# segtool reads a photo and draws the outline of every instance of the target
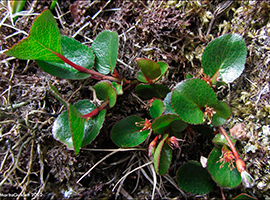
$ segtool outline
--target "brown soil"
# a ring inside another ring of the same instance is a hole
[[[218,94],[223,99],[224,95],[232,106],[234,117],[227,125],[228,129],[240,122],[245,122],[247,136],[245,141],[239,142],[239,148],[256,183],[253,188],[247,189],[242,186],[231,190],[217,187],[207,195],[196,196],[180,190],[176,183],[176,171],[181,165],[189,160],[199,161],[201,156],[207,157],[213,146],[210,139],[199,134],[189,136],[189,143],[183,144],[181,151],[174,150],[172,164],[166,176],[157,176],[159,186],[155,192],[154,199],[211,199],[221,199],[223,194],[229,199],[243,192],[261,198],[269,198],[270,179],[269,174],[269,132],[264,131],[269,125],[269,63],[270,59],[269,48],[270,41],[269,6],[267,2],[261,1],[256,2],[236,1],[228,8],[223,1],[144,1],[95,1],[91,4],[87,1],[77,2],[69,0],[58,2],[58,6],[52,12],[56,18],[62,35],[72,36],[87,23],[90,23],[76,35],[75,39],[87,45],[91,45],[89,38],[93,39],[102,31],[106,29],[116,31],[119,36],[119,50],[117,70],[120,75],[130,80],[134,80],[138,71],[134,58],[150,58],[156,61],[163,60],[171,67],[161,82],[171,88],[185,77],[187,73],[198,74],[201,68],[200,59],[204,48],[213,38],[226,33],[239,33],[244,37],[248,50],[248,57],[244,74],[235,82]],[[131,115],[137,115],[144,118],[149,117],[141,100],[137,98],[133,87],[117,98],[117,104],[112,108],[107,110],[105,122],[97,138],[77,155],[52,137],[51,131],[52,125],[57,116],[65,109],[49,91],[48,82],[53,83],[61,94],[73,103],[79,100],[93,98],[89,85],[93,85],[97,82],[91,79],[81,80],[67,80],[55,77],[42,71],[35,62],[12,59],[1,53],[0,108],[0,154],[1,160],[0,173],[0,198],[5,199],[4,194],[13,194],[12,198],[23,198],[58,199],[68,197],[72,199],[125,199],[129,198],[142,199],[151,199],[153,186],[151,182],[154,175],[150,165],[132,173],[113,190],[119,179],[130,171],[150,161],[145,150],[138,150],[117,152],[101,162],[83,179],[77,184],[78,179],[103,158],[111,153],[108,149],[119,149],[110,139],[110,130],[117,121]],[[35,15],[20,16],[14,26],[9,19],[7,7],[3,4],[1,8],[1,50],[5,50],[26,36],[24,33],[14,34],[19,30],[28,33]],[[47,1],[27,1],[24,10],[33,10],[29,13],[39,13],[51,6]],[[74,6],[73,16],[68,8],[75,2]],[[149,141],[139,147],[146,149]],[[255,147],[251,151],[247,147]]]

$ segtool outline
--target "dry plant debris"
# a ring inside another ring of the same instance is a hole
[[[246,139],[240,143],[248,169],[256,181],[256,186],[248,191],[240,187],[238,191],[250,192],[261,198],[269,198],[270,184],[270,154],[270,107],[269,103],[270,91],[270,64],[270,55],[269,51],[270,39],[269,5],[267,1],[236,1],[230,5],[209,0],[201,1],[126,1],[94,1],[90,3],[75,1],[59,1],[53,13],[57,18],[62,34],[73,37],[86,45],[91,44],[96,35],[104,29],[115,30],[119,35],[120,43],[118,61],[119,74],[132,80],[138,70],[133,60],[139,56],[156,60],[165,60],[171,68],[162,82],[171,87],[184,78],[187,72],[199,73],[201,67],[199,63],[203,50],[207,43],[217,36],[230,32],[241,34],[245,39],[248,50],[248,59],[244,73],[236,84],[224,88],[225,93],[229,93],[228,100],[232,106],[234,115],[228,126],[229,129],[239,122],[245,124]],[[44,73],[33,61],[25,61],[9,58],[1,54],[0,85],[0,142],[1,146],[0,157],[0,194],[17,194],[22,197],[31,194],[37,194],[30,197],[43,199],[69,197],[80,199],[122,196],[122,197],[151,198],[153,191],[155,198],[192,197],[180,190],[174,182],[174,177],[170,177],[181,164],[188,160],[198,158],[202,155],[193,156],[200,145],[199,137],[192,134],[188,136],[191,141],[196,141],[191,145],[182,147],[182,150],[174,155],[176,159],[167,177],[156,177],[151,166],[139,167],[149,162],[141,150],[119,152],[101,162],[84,180],[77,185],[76,181],[102,158],[108,154],[105,150],[100,152],[83,150],[77,157],[51,137],[51,125],[63,108],[48,91],[47,81],[54,82],[62,94],[74,102],[80,97],[91,99],[92,92],[87,85],[93,80],[73,81],[63,80]],[[0,5],[1,53],[28,34],[31,24],[36,15],[51,5],[47,1],[27,1],[26,5],[15,24],[11,22],[8,6],[2,1]],[[109,139],[109,131],[115,122],[132,113],[136,113],[144,117],[144,113],[140,102],[131,92],[128,99],[122,99],[123,105],[117,105],[107,113],[107,121],[100,135],[89,147],[101,149],[116,148]],[[218,190],[203,198],[222,197]],[[124,176],[117,190],[112,193],[112,186]],[[138,167],[138,170],[126,177],[122,173],[127,174]],[[73,8],[70,12],[68,7],[72,4]],[[223,192],[228,195],[233,192]]]

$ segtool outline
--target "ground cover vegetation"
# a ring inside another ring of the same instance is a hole
[[[254,199],[268,196],[269,149],[268,58],[269,25],[266,13],[268,6],[265,2],[210,2],[206,1],[130,2],[69,2],[69,6],[54,1],[48,4],[28,3],[29,12],[24,11],[25,5],[3,4],[2,28],[6,35],[3,41],[3,54],[1,105],[1,129],[2,157],[1,170],[3,174],[1,181],[2,194],[18,193],[18,198],[32,194],[32,198],[49,198],[70,197],[74,198],[109,197],[127,198],[131,197],[162,198],[247,198]],[[250,13],[250,21],[243,21],[243,13]],[[20,20],[27,20],[25,27],[15,28],[21,24]],[[49,187],[57,180],[60,187]],[[67,31],[68,26],[73,27],[73,34]],[[97,12],[90,14],[91,8],[96,8]],[[40,14],[30,15],[36,9]],[[22,96],[15,96],[16,92],[21,92]],[[123,166],[115,172],[115,166]],[[22,80],[27,81],[20,89]],[[75,21],[71,26],[67,20]],[[134,34],[140,36],[133,41]],[[15,60],[14,57],[28,61]],[[22,6],[19,10],[11,10]],[[77,25],[79,21],[85,25]],[[256,8],[260,8],[260,14]]]

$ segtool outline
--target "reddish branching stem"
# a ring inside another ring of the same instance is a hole
[[[117,78],[109,76],[107,76],[92,70],[90,70],[86,68],[76,64],[69,60],[64,56],[56,52],[52,51],[50,51],[58,57],[63,61],[74,68],[74,69],[78,70],[78,71],[83,73],[90,74],[92,78],[93,78],[97,80],[109,80],[119,82],[121,81]]]
[[[237,169],[240,173],[243,171],[245,171],[246,167],[245,168],[245,163],[240,157],[236,149],[231,140],[227,134],[223,127],[219,127],[219,130],[222,135],[224,135],[224,136],[228,143],[232,151],[235,158]]]
[[[102,105],[101,103],[101,106],[100,106],[89,113],[81,116],[82,118],[87,119],[88,119],[95,116],[109,104],[109,100],[105,101]]]

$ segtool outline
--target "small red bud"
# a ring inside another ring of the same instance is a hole
[[[239,158],[239,159],[236,160],[236,165],[237,169],[241,174],[241,172],[246,170],[245,163],[244,161]]]

